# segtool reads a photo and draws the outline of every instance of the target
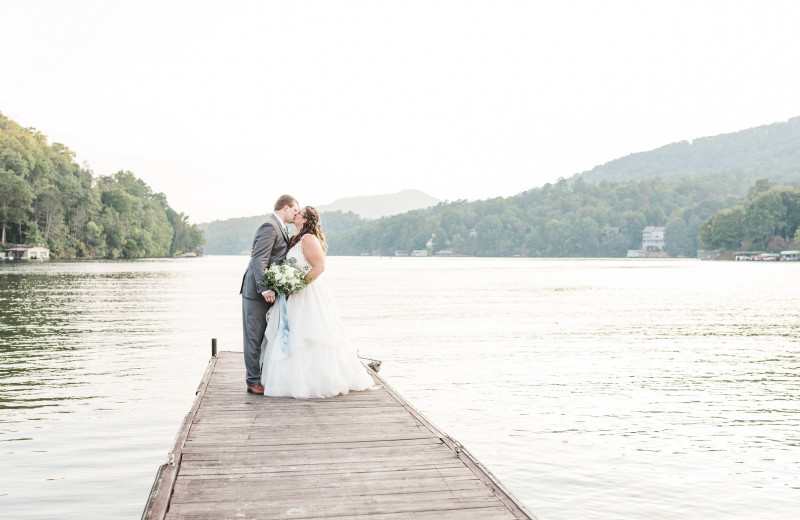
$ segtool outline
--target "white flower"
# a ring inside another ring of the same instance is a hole
[[[280,263],[273,264],[265,271],[266,279],[264,285],[268,285],[274,291],[280,293],[294,293],[304,288],[306,285],[304,278],[305,270],[295,266],[296,260],[292,258],[284,260]]]

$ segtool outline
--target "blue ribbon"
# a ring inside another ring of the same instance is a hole
[[[278,333],[280,337],[281,346],[281,350],[285,355],[287,359],[290,355],[290,346],[289,339],[290,331],[288,319],[286,293],[280,293],[279,300],[279,312]]]

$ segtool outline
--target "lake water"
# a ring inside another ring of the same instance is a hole
[[[438,426],[465,445],[540,519],[796,519],[800,510],[800,263],[733,263],[684,260],[596,260],[332,257],[325,275],[360,355],[383,360],[381,375]],[[163,463],[208,362],[211,337],[219,338],[219,350],[241,350],[239,285],[246,257],[207,257],[194,259],[0,264],[0,512],[7,519],[88,519],[139,518],[159,465]]]

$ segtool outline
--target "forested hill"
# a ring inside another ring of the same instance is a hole
[[[407,189],[397,193],[381,195],[352,197],[337,200],[330,204],[316,207],[320,212],[333,212],[340,211],[344,213],[351,212],[356,214],[363,218],[372,219],[399,214],[414,210],[433,206],[441,201],[419,190]]]
[[[325,214],[325,227],[328,233],[336,233],[357,227],[366,220],[405,213],[412,210],[434,206],[441,201],[418,190],[408,189],[396,193],[380,195],[343,198],[326,205],[316,205],[317,210]],[[205,250],[208,254],[238,254],[250,251],[254,234],[257,228],[270,214],[266,213],[258,216],[234,218],[198,224],[199,228],[203,230],[207,239],[207,246]]]
[[[581,176],[586,182],[615,181],[637,181],[660,176],[663,180],[727,172],[732,174],[745,184],[752,185],[757,179],[767,177],[774,182],[792,184],[800,181],[800,116],[787,121],[743,130],[738,132],[674,143],[649,151],[628,155],[574,176],[572,180]]]
[[[198,224],[199,228],[203,231],[207,240],[206,253],[222,255],[249,254],[255,233],[259,225],[271,214],[266,214],[248,217],[234,218]],[[321,213],[325,231],[328,235],[337,236],[342,233],[360,228],[367,220],[363,219],[351,212],[343,213],[339,211]],[[337,254],[333,247],[330,254]]]
[[[717,248],[757,247],[764,248],[797,247],[800,174],[800,116],[786,122],[675,144],[621,158],[572,178],[509,197],[473,202],[459,201],[374,221],[362,222],[360,226],[329,236],[333,254],[393,253],[397,250],[425,249],[430,243],[429,253],[447,249],[455,254],[487,256],[624,257],[627,249],[641,249],[642,229],[647,226],[664,226],[667,251],[672,256],[695,256],[698,247]]]
[[[476,201],[457,201],[370,221],[349,213],[322,213],[331,255],[394,254],[398,251],[428,250],[431,255],[443,251],[458,255],[556,257],[625,257],[628,249],[641,249],[643,227],[663,225],[668,255],[694,257],[701,243],[707,248],[766,247],[795,247],[800,205],[800,118],[721,136],[698,139],[691,143],[679,143],[614,161],[581,175],[508,197]],[[250,251],[252,237],[263,216],[207,224],[208,251],[222,255]]]
[[[358,227],[344,232],[328,234],[331,254],[372,254],[393,255],[397,251],[425,250],[431,240],[430,254],[446,250],[458,255],[553,257],[624,257],[628,249],[639,249],[644,226],[666,226],[669,237],[669,252],[676,256],[695,256],[698,246],[698,231],[703,222],[717,211],[739,203],[741,198],[730,190],[725,179],[711,177],[668,183],[656,178],[635,182],[589,184],[580,179],[570,185],[564,180],[511,197],[470,202],[457,201],[378,220],[364,222]]]
[[[91,171],[76,164],[74,153],[60,143],[48,144],[46,136],[34,129],[22,127],[0,113],[0,245],[23,243],[44,243],[49,247],[53,258],[99,257],[116,258],[163,257],[194,250],[204,244],[203,231],[188,222],[187,216],[172,209],[163,193],[154,193],[149,186],[129,172],[121,171],[113,175],[95,177]]]

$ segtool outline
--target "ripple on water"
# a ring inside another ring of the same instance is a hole
[[[593,260],[331,258],[326,276],[353,339],[363,355],[382,359],[384,377],[436,424],[461,442],[542,520],[583,518],[618,519],[794,518],[800,486],[800,311],[800,265],[764,266],[683,261],[644,262]],[[13,518],[129,518],[140,514],[158,465],[163,462],[207,363],[209,338],[218,337],[222,350],[240,349],[240,302],[238,292],[244,259],[209,257],[184,261],[60,262],[0,267],[0,408],[1,477],[12,483],[0,491],[0,508]],[[780,299],[763,287],[782,287]]]

